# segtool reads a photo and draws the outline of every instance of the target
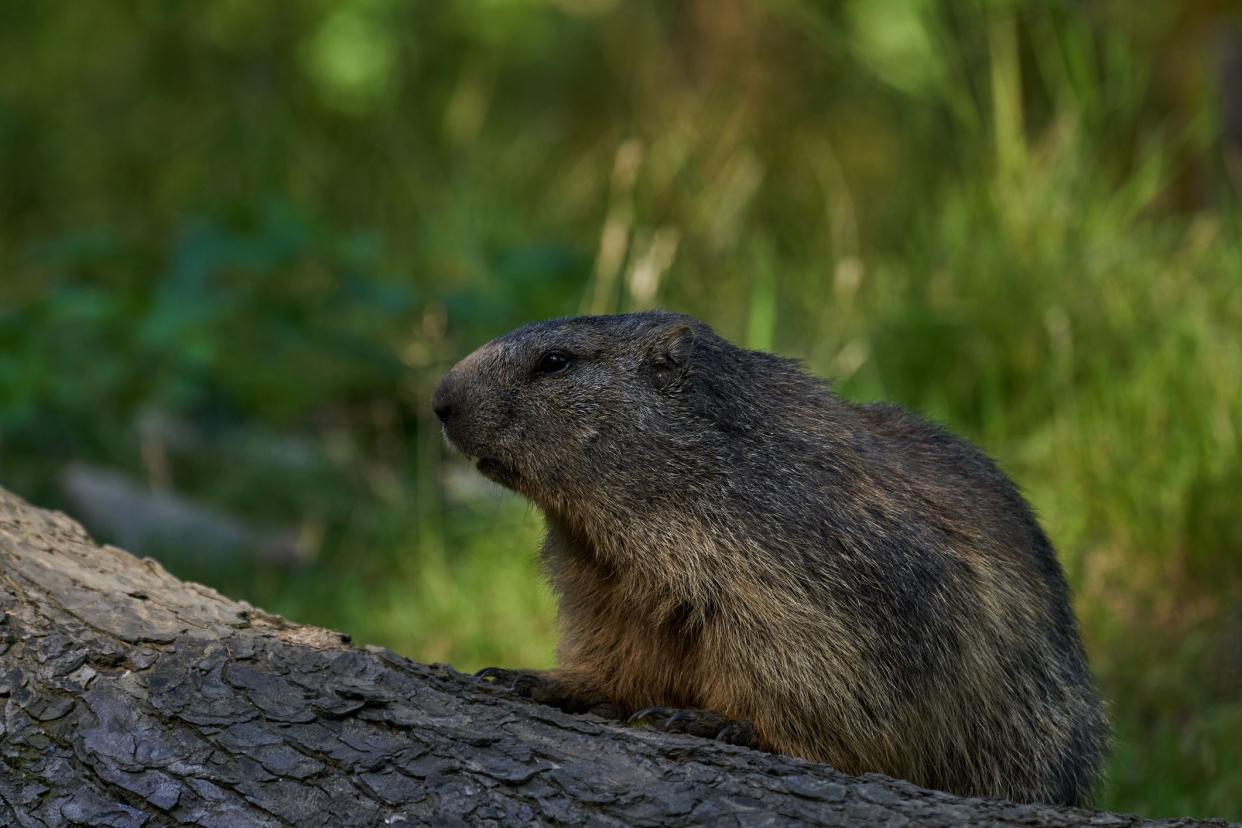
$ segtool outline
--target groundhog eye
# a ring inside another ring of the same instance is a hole
[[[539,375],[559,373],[569,366],[571,359],[568,355],[561,353],[553,352],[543,356],[538,364],[534,373]]]

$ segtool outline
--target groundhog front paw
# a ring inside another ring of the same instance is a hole
[[[627,723],[645,725],[668,733],[685,733],[715,740],[730,744],[758,749],[762,749],[751,723],[746,721],[732,720],[706,710],[654,707],[638,711],[627,719]]]
[[[490,685],[501,688],[538,703],[554,707],[570,713],[591,713],[605,718],[620,719],[624,711],[606,698],[585,688],[550,674],[533,671],[509,670],[502,668],[484,668],[476,673],[475,677]]]
[[[551,695],[551,683],[541,675],[530,670],[508,670],[501,667],[485,667],[473,676],[488,685],[506,690],[521,696],[541,703]]]
[[[539,674],[529,671],[510,670],[496,667],[483,668],[475,673],[474,677],[489,685],[506,689],[527,698],[532,698],[538,687],[546,682]]]

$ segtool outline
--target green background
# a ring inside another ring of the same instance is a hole
[[[44,505],[69,507],[62,481],[72,463],[90,463],[266,532],[294,536],[311,559],[293,566],[167,544],[156,551],[172,570],[301,621],[328,625],[426,662],[544,666],[554,659],[554,605],[534,566],[540,518],[446,454],[427,402],[437,377],[474,346],[527,320],[658,306],[697,314],[736,342],[800,357],[853,400],[893,399],[942,421],[986,448],[1023,487],[1059,548],[1118,737],[1100,804],[1150,815],[1242,816],[1242,238],[1239,231],[1241,85],[1236,17],[1226,2],[1063,2],[479,0],[468,2],[164,2],[0,4],[0,483]]]

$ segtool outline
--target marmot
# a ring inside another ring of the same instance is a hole
[[[694,318],[663,311],[557,320],[528,325],[484,345],[457,364],[442,380],[432,399],[448,440],[493,480],[521,494],[542,509],[548,527],[541,558],[560,602],[559,668],[525,680],[531,695],[570,709],[600,708],[623,714],[654,707],[695,709],[676,718],[687,730],[741,721],[726,734],[760,747],[830,764],[847,773],[879,772],[958,794],[1066,804],[1086,804],[1108,739],[1106,720],[1087,667],[1063,572],[1044,533],[1013,483],[978,449],[898,406],[846,402],[793,360],[735,347]]]

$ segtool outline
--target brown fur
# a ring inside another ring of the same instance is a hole
[[[1012,484],[976,449],[897,407],[850,405],[786,360],[733,348],[696,320],[667,313],[557,321],[523,328],[480,349],[453,369],[437,391],[435,404],[453,444],[480,460],[480,470],[541,506],[549,525],[542,560],[560,600],[560,667],[545,677],[561,694],[630,711],[651,706],[696,708],[752,723],[761,745],[856,773],[878,771],[959,793],[1072,803],[1086,801],[1106,739],[1106,727],[1084,660],[1061,571],[1043,534]],[[569,367],[549,373],[540,366],[549,353],[568,356]]]

